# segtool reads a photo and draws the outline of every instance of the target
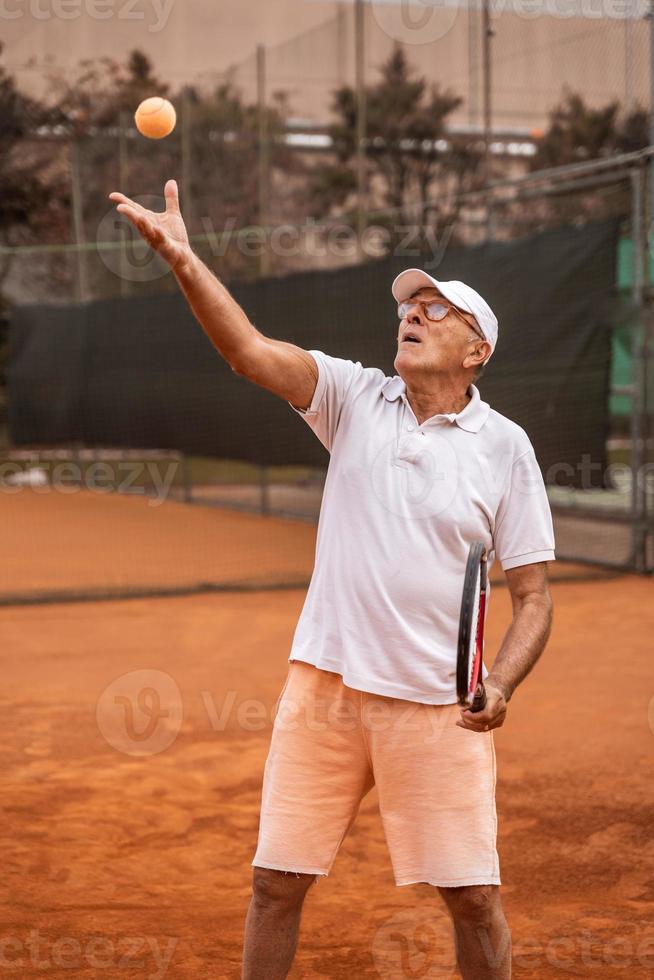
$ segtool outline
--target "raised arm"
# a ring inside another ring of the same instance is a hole
[[[302,409],[309,408],[317,383],[318,371],[314,359],[308,352],[295,345],[271,339],[260,333],[228,291],[192,251],[180,209],[177,184],[171,179],[165,186],[166,211],[161,213],[152,212],[118,192],[111,193],[109,198],[117,204],[117,210],[126,216],[152,248],[156,250],[170,266],[193,312],[217,350],[234,371]]]

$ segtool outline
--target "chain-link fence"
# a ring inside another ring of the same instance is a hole
[[[548,116],[566,89],[580,92],[594,108],[616,101],[626,109],[649,105],[649,7],[645,0],[595,4],[581,0],[530,2],[526,0],[494,0],[490,4],[491,31],[492,119],[496,134],[529,135],[546,127]],[[400,47],[417,73],[432,83],[451,88],[463,100],[452,116],[453,127],[483,127],[483,0],[465,3],[422,0],[414,3],[373,0],[364,3],[364,81],[372,82],[396,45]],[[336,88],[355,83],[355,3],[343,0],[335,16],[300,35],[265,50],[268,91],[286,93],[295,117],[321,127],[329,117]],[[255,54],[230,68],[230,76],[252,100],[257,96],[257,62]]]
[[[545,474],[556,527],[558,553],[560,558],[640,571],[654,571],[654,444],[652,429],[654,370],[652,347],[654,339],[653,299],[654,269],[650,233],[649,182],[652,153],[648,149],[642,153],[539,172],[516,179],[495,182],[490,192],[471,194],[458,211],[455,229],[448,229],[433,254],[423,252],[419,261],[436,275],[450,241],[463,242],[473,249],[489,239],[533,242],[533,233],[572,224],[582,230],[600,218],[616,220],[620,228],[614,280],[615,302],[607,312],[611,338],[605,461],[601,463],[583,455],[575,466],[576,486],[558,485],[555,473]],[[200,501],[252,507],[262,513],[278,513],[317,520],[324,472],[303,471],[296,480],[262,467],[258,479],[245,484],[190,480],[190,497]],[[548,377],[554,400],[562,378]],[[552,309],[551,316],[559,319],[565,311]],[[579,421],[571,414],[569,425],[573,430]],[[529,319],[530,309],[526,303],[524,316]],[[573,262],[568,275],[577,274]],[[547,425],[546,408],[541,424]]]
[[[565,4],[493,3],[489,9],[492,35],[485,33],[483,4],[397,4],[378,1],[364,4],[360,22],[353,4],[335,2],[327,19],[280,43],[256,45],[245,61],[175,72],[178,127],[165,141],[149,142],[137,134],[125,109],[107,124],[43,127],[23,138],[24,159],[42,157],[63,179],[66,190],[57,201],[69,233],[51,240],[7,239],[1,248],[5,293],[12,301],[82,301],[117,296],[125,298],[175,291],[174,278],[107,201],[107,192],[118,188],[158,211],[163,205],[162,187],[170,175],[179,178],[184,214],[194,249],[218,275],[232,283],[307,269],[338,267],[392,255],[435,272],[451,247],[521,239],[548,228],[614,218],[622,230],[614,281],[621,301],[614,315],[611,363],[610,426],[606,434],[609,470],[586,486],[550,488],[562,556],[640,570],[654,568],[651,507],[651,364],[649,152],[615,156],[616,146],[641,145],[648,125],[650,24],[643,3],[593,9],[579,0]],[[231,462],[195,457],[180,464],[180,498],[315,519],[324,475],[310,468],[239,467]],[[392,55],[403,54],[408,78],[454,93],[440,139],[426,139],[422,148],[409,141],[377,146],[372,113]],[[531,173],[554,106],[565,105],[566,93],[578,93],[585,110],[575,119],[559,115],[558,125],[569,124],[562,149],[581,161],[591,150],[609,157]],[[357,49],[363,52],[361,66],[369,110],[363,145],[366,186],[357,193],[352,131]],[[324,208],[316,195],[317,180],[328,167],[348,178]],[[388,167],[412,163],[401,194],[389,195]],[[482,168],[484,125],[491,116],[490,168]],[[606,141],[606,127],[621,131],[622,143]],[[432,169],[423,168],[422,150]],[[338,103],[338,91],[351,93]]]
[[[331,3],[329,16],[298,34],[292,32],[294,0],[287,0],[279,10],[289,37],[281,43],[266,43],[272,28],[262,19],[260,31],[250,31],[250,56],[233,64],[200,65],[176,64],[174,52],[166,69],[179,118],[176,131],[164,141],[146,141],[136,131],[126,109],[106,124],[43,126],[22,140],[21,154],[45,157],[61,177],[61,187],[49,208],[67,211],[50,236],[6,238],[2,248],[5,294],[14,301],[84,299],[164,291],[175,287],[165,270],[116,216],[106,197],[116,187],[155,209],[163,206],[163,183],[172,175],[180,182],[184,215],[197,252],[224,278],[248,278],[380,257],[389,250],[388,226],[402,210],[401,223],[419,207],[417,224],[424,222],[426,200],[439,200],[464,188],[489,178],[517,177],[529,170],[554,107],[561,106],[573,153],[595,157],[616,148],[603,140],[607,126],[620,130],[620,147],[633,150],[646,139],[650,80],[650,25],[644,0],[594,5],[588,0],[495,0],[489,5],[490,35],[485,31],[482,0],[466,4],[373,0],[363,3],[360,21],[353,2]],[[356,86],[356,52],[361,51],[361,79],[374,103],[374,90],[389,74],[389,60],[397,50],[404,56],[409,77],[452,97],[443,121],[443,139],[424,142],[432,167],[413,168],[401,194],[389,191],[389,170],[399,162],[375,154],[376,124],[368,113],[365,186],[359,196],[354,186],[356,163],[334,139],[334,124],[346,130],[353,124],[346,104],[336,102],[339,90]],[[374,226],[363,245],[354,232],[362,208]],[[565,99],[578,94],[589,113],[571,120]],[[186,44],[200,24],[191,17],[164,29],[182,31]],[[491,124],[488,172],[478,158],[487,120]],[[76,89],[74,71],[69,68],[60,88]],[[613,104],[616,112],[609,118],[600,112]]]
[[[524,352],[532,384],[543,390],[542,413],[535,415],[531,406],[527,428],[534,427],[551,442],[549,414],[572,386],[578,385],[564,427],[559,416],[554,429],[560,434],[562,455],[551,459],[564,459],[565,428],[572,430],[582,423],[575,413],[586,411],[583,400],[592,398],[597,418],[609,418],[605,430],[592,438],[601,455],[579,454],[562,469],[554,463],[545,474],[555,518],[559,556],[567,559],[641,571],[654,570],[652,507],[654,487],[654,457],[651,438],[652,342],[648,172],[651,151],[540,172],[500,182],[465,197],[455,227],[435,253],[403,256],[399,251],[393,261],[423,265],[435,274],[450,261],[451,242],[456,241],[475,268],[475,255],[490,232],[499,243],[528,251],[536,268],[552,258],[548,233],[573,226],[580,243],[586,243],[599,219],[618,225],[619,237],[615,265],[584,280],[573,238],[565,251],[557,254],[557,276],[572,297],[577,280],[593,290],[606,289],[619,300],[602,310],[594,330],[610,364],[610,373],[602,359],[589,368],[592,351],[579,348],[579,344],[594,343],[587,325],[571,343],[580,376],[570,375],[570,361],[542,369]],[[247,465],[234,460],[178,456],[172,488],[177,500],[313,521],[318,517],[324,472],[312,465],[258,465],[256,447],[250,446],[251,458]],[[533,319],[535,312],[522,282],[489,284],[491,302],[495,291],[520,294],[526,321]],[[510,409],[519,413],[524,375],[502,381]],[[296,305],[294,289],[305,303],[311,287],[292,277],[281,285],[286,304]],[[553,306],[547,318],[574,326],[570,311]],[[267,320],[274,315],[279,289],[268,290]],[[337,333],[332,322],[326,349],[338,353]],[[258,309],[261,328],[266,330],[266,308]],[[587,370],[607,372],[608,385]],[[37,458],[27,469],[44,468]],[[479,252],[479,275],[482,271],[483,252]],[[525,336],[529,336],[531,325],[525,321]]]

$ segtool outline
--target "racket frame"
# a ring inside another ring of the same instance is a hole
[[[487,582],[487,551],[482,542],[474,542],[470,548],[465,570],[461,606],[457,652],[457,696],[459,704],[473,711],[482,711],[486,701],[485,692],[483,688],[483,656]],[[473,639],[474,641],[474,657],[472,669],[470,661]]]

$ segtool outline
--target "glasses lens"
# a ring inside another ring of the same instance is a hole
[[[426,306],[425,311],[428,319],[438,321],[443,319],[447,315],[449,307],[439,302],[432,302]]]
[[[398,315],[401,320],[416,306],[422,306],[428,319],[436,321],[441,320],[448,314],[449,307],[440,302],[434,302],[427,304],[423,304],[416,302],[406,301],[398,305]]]

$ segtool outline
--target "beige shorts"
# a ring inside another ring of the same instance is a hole
[[[278,703],[269,755],[266,763],[258,846],[253,866],[299,873],[327,875],[364,797],[375,784],[378,788],[379,807],[397,886],[423,882],[442,887],[500,883],[496,846],[495,761],[492,733],[476,733],[457,727],[458,705],[428,705],[356,691],[344,685],[341,676],[296,660],[291,666]]]

